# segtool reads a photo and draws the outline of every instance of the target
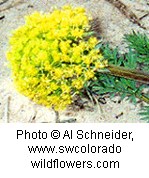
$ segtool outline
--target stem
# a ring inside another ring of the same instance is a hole
[[[56,123],[60,123],[59,114],[59,112],[55,110],[54,109],[56,116]]]
[[[112,75],[122,77],[130,79],[133,79],[142,83],[149,84],[149,74],[147,73],[145,73],[141,71],[129,69],[126,69],[126,68],[113,65],[109,65],[107,68],[108,70],[104,72],[109,74]]]
[[[136,96],[137,98],[147,103],[148,105],[149,103],[149,98],[145,96],[142,94],[141,96],[137,95]]]
[[[125,78],[130,79],[132,79],[145,84],[149,84],[149,74],[147,73],[145,73],[141,71],[129,69],[127,69],[123,67],[112,65],[108,65],[108,67],[104,70],[99,70],[97,71],[105,74],[107,74],[112,75]],[[149,98],[146,96],[142,94],[141,96],[136,94],[136,97],[145,102],[149,104]]]
[[[52,108],[54,110],[55,114],[56,119],[55,117],[56,123],[60,123],[59,112],[56,110],[55,109],[53,105]]]
[[[136,98],[137,98],[149,104],[149,98],[143,94],[138,94],[136,91],[135,94]],[[133,90],[133,88],[129,87],[131,90],[132,92]]]

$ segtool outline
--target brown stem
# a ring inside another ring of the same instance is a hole
[[[142,94],[141,96],[136,95],[137,98],[147,103],[148,105],[149,103],[149,98],[148,98]]]
[[[147,73],[145,73],[141,71],[129,69],[126,69],[126,68],[113,65],[109,65],[107,68],[108,70],[109,71],[105,72],[111,75],[122,77],[130,79],[133,79],[142,83],[149,84],[149,74]]]
[[[59,112],[55,110],[54,109],[56,116],[56,123],[60,123],[59,114]]]
[[[59,116],[60,118],[59,113],[57,110],[56,111],[53,105],[52,108],[55,113],[55,121],[56,123],[60,123],[60,119]]]
[[[126,68],[113,65],[109,65],[105,70],[99,70],[98,72],[104,73],[107,74],[116,76],[125,78],[130,79],[132,79],[142,83],[149,84],[149,74],[147,73],[145,73],[141,71],[129,69],[126,69]],[[136,94],[136,97],[145,102],[149,104],[149,99],[148,97],[143,95],[143,93],[141,96]]]

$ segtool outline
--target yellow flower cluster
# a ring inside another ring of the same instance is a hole
[[[98,69],[106,66],[106,62],[100,52],[94,47],[98,42],[95,37],[84,38],[90,29],[89,20],[84,8],[80,7],[74,8],[70,6],[65,6],[60,9],[56,9],[51,13],[42,14],[42,13],[36,12],[26,17],[25,24],[14,31],[12,36],[10,39],[10,46],[7,54],[7,58],[10,62],[13,74],[14,81],[19,91],[30,98],[38,104],[42,104],[48,107],[54,107],[56,110],[63,109],[68,105],[72,103],[73,96],[81,89],[83,88],[84,83],[94,77],[94,72]]]

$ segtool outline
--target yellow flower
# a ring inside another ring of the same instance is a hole
[[[38,104],[42,104],[48,107],[53,107],[58,110],[66,108],[66,106],[72,103],[72,99],[83,87],[86,81],[87,81],[94,77],[94,72],[99,68],[107,67],[107,61],[103,59],[103,57],[100,51],[95,49],[95,45],[98,43],[96,37],[89,37],[85,39],[84,36],[89,32],[90,26],[89,22],[91,18],[87,16],[85,9],[81,7],[74,8],[68,5],[63,7],[60,9],[56,9],[51,13],[45,13],[36,12],[26,17],[25,18],[25,24],[14,31],[10,40],[10,46],[6,55],[12,69],[12,75],[16,86],[19,91],[30,98]]]
[[[55,50],[51,52],[53,58],[55,62],[56,62],[60,61],[61,57],[62,56],[58,53],[59,52]]]
[[[63,70],[64,77],[67,79],[68,78],[72,78],[74,75],[74,69],[72,68],[68,68],[64,67],[66,68],[61,70]]]
[[[82,29],[76,28],[72,30],[71,31],[71,35],[74,37],[78,38],[82,38],[83,34],[84,34],[84,30]]]
[[[59,87],[55,82],[51,82],[50,85],[50,89],[53,90],[57,90]]]
[[[64,72],[60,69],[62,68],[55,68],[54,73],[54,78],[59,79],[62,77],[63,73]]]
[[[69,88],[71,87],[65,84],[63,84],[62,83],[61,88],[64,94],[65,93],[70,93],[71,89]]]
[[[48,57],[48,53],[46,51],[42,50],[40,50],[37,56],[39,60],[40,59],[43,60],[43,61],[47,59]]]
[[[82,13],[80,14],[85,13],[85,9],[81,7],[78,7],[75,9],[76,13],[76,14],[80,13]]]
[[[91,58],[90,58],[87,56],[83,56],[82,59],[83,57],[83,61],[87,66],[91,66],[90,65],[92,62]]]
[[[54,41],[53,39],[50,45],[51,49],[55,50],[59,48],[59,40],[55,39]]]
[[[97,38],[93,37],[90,37],[89,42],[88,40],[89,46],[90,48],[94,48],[95,46],[98,42]]]
[[[87,71],[86,71],[85,75],[85,79],[86,81],[89,80],[94,77],[94,71],[93,70],[89,70]]]
[[[70,46],[68,45],[70,44],[64,41],[61,41],[59,45],[60,47],[60,49],[63,54],[67,54],[67,51],[68,53]]]
[[[81,78],[77,78],[79,79],[74,79],[72,82],[72,86],[75,87],[75,88],[81,90],[79,89],[83,88],[83,82]]]
[[[75,66],[74,70],[76,71],[74,72],[78,75],[81,75],[82,73],[82,67],[80,66]]]
[[[61,54],[61,61],[64,62],[70,62],[71,59],[70,58],[67,54]]]
[[[73,47],[72,51],[73,49],[73,56],[77,58],[78,57],[80,56],[82,52],[82,48],[79,47],[81,46],[75,46],[77,47]]]

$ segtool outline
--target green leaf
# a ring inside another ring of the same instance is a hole
[[[149,106],[144,106],[141,110],[139,114],[142,116],[141,119],[142,120],[149,122]]]
[[[137,33],[133,31],[133,33],[132,34],[128,34],[124,36],[125,41],[128,43],[130,48],[134,49],[137,53],[141,55],[145,55],[149,56],[149,39],[146,34]]]

